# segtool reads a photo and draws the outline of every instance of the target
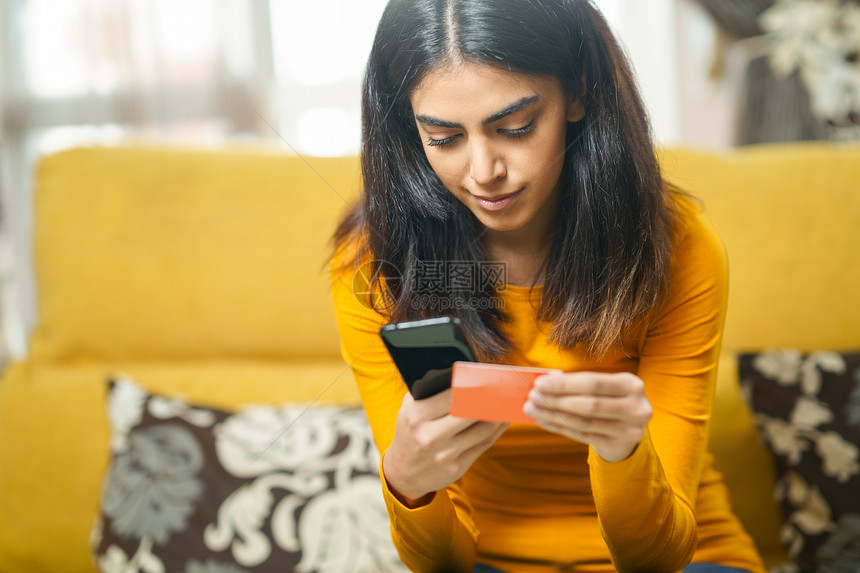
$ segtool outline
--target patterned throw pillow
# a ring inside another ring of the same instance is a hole
[[[109,382],[108,411],[112,429],[112,459],[103,489],[101,514],[94,525],[91,543],[98,569],[104,573],[237,573],[251,572],[352,573],[406,572],[393,546],[378,473],[379,455],[373,443],[364,411],[359,408],[297,405],[249,407],[233,413],[192,405],[176,399],[151,395],[126,376],[116,376]]]
[[[829,573],[860,570],[860,352],[847,354],[823,351],[804,354],[795,350],[776,350],[755,354],[744,354],[739,357],[739,375],[744,393],[752,409],[760,432],[775,457],[778,480],[775,487],[775,496],[781,507],[784,520],[781,537],[802,571]]]

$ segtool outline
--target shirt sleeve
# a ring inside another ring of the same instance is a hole
[[[606,462],[590,450],[589,463],[593,492],[601,530],[618,571],[647,570],[678,571],[687,565],[697,547],[696,496],[706,453],[708,423],[710,419],[728,290],[728,269],[725,250],[721,239],[700,210],[690,200],[674,250],[673,275],[667,303],[645,330],[644,338],[640,342],[638,375],[644,382],[646,395],[653,408],[653,415],[643,439],[630,457],[618,463]]]
[[[340,268],[347,252],[343,249],[333,258],[330,275],[331,292],[341,341],[341,354],[354,373],[376,444],[383,458],[394,437],[397,416],[406,390],[401,377],[379,335],[379,329],[388,322],[384,315],[371,308],[369,295],[364,290],[361,279],[357,282],[362,288],[354,289],[354,278],[357,268]],[[403,562],[411,569],[417,571],[471,571],[474,565],[477,533],[472,516],[472,509],[462,488],[457,482],[436,493],[428,504],[417,508],[407,508],[390,492],[380,463],[384,499],[389,515],[393,541]]]

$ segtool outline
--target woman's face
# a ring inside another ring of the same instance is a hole
[[[526,242],[541,241],[548,236],[557,208],[560,185],[559,181],[564,159],[567,122],[582,120],[583,110],[581,103],[566,96],[556,78],[516,73],[481,64],[463,63],[454,67],[445,67],[428,73],[411,95],[410,100],[425,152],[430,164],[444,185],[483,223],[491,237],[501,240],[515,237]]]

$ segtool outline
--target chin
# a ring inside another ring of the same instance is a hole
[[[523,227],[525,223],[517,219],[509,218],[486,218],[478,217],[478,219],[484,227],[490,230],[498,232],[514,231]]]

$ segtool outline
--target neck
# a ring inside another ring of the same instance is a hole
[[[515,231],[503,232],[492,232],[492,234],[502,236],[489,236],[491,232],[488,232],[484,242],[490,260],[524,259],[528,258],[542,261],[548,253],[551,244],[549,236],[537,237],[518,233],[525,229],[519,229]]]
[[[543,282],[538,273],[549,252],[552,242],[552,232],[557,224],[558,207],[556,201],[548,201],[534,218],[521,228],[505,231],[486,230],[482,238],[489,260],[505,262],[508,266],[507,272],[509,284],[522,285],[539,284]]]

